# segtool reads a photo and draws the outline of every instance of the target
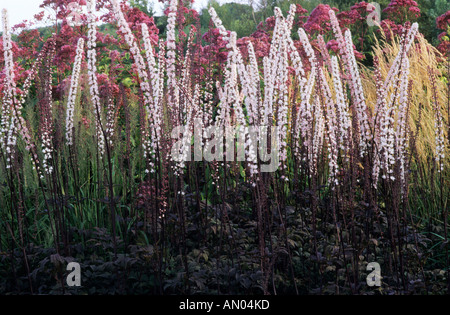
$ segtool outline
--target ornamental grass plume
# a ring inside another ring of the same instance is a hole
[[[445,160],[445,146],[444,125],[443,116],[441,112],[441,109],[437,95],[435,74],[429,66],[428,69],[431,85],[433,106],[434,110],[434,118],[435,140],[435,147],[434,154],[438,172],[442,172],[444,170]]]
[[[410,64],[407,53],[414,39],[416,26],[411,28],[408,34],[404,34],[401,41],[401,47],[388,73],[384,83],[382,83],[379,58],[375,56],[375,77],[377,93],[376,98],[375,112],[377,116],[374,122],[375,143],[377,151],[372,171],[373,183],[376,187],[378,180],[378,173],[381,169],[383,179],[395,180],[394,171],[395,164],[398,163],[400,172],[400,180],[403,188],[405,181],[406,174],[407,154],[407,148],[409,141],[409,124],[408,120],[409,106],[410,102],[408,96],[410,90],[409,85],[409,74]],[[389,95],[388,93],[391,86],[393,90]]]
[[[411,91],[408,119],[408,127],[413,135],[420,127],[420,133],[415,142],[413,162],[427,165],[429,156],[435,149],[435,110],[433,98],[433,86],[428,67],[437,75],[442,75],[444,70],[439,65],[438,59],[440,55],[439,51],[434,47],[418,32],[413,35],[414,29],[407,32],[404,39],[397,37],[390,41],[376,41],[373,47],[374,58],[377,62],[375,68],[383,82],[377,89],[377,81],[371,70],[367,68],[362,67],[364,89],[366,93],[366,97],[374,106],[374,113],[378,113],[374,122],[376,138],[377,132],[385,127],[395,126],[395,115],[392,121],[382,123],[382,116],[389,116],[390,109],[382,110],[388,104],[377,104],[381,102],[388,102],[395,89],[398,74],[394,77],[393,73],[398,73],[398,65],[402,51],[408,51],[407,55],[409,60],[409,77],[414,80],[414,84],[410,87]],[[447,96],[445,92],[448,88],[445,82],[435,79],[436,96],[441,113],[446,111]],[[423,170],[425,176],[429,176],[431,169],[427,167]],[[446,114],[442,116],[444,126],[448,123]],[[448,162],[448,148],[443,149]],[[408,39],[410,44],[405,46]]]

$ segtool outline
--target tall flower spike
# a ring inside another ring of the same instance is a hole
[[[349,53],[347,50],[347,45],[343,35],[338,21],[335,14],[334,10],[329,10],[330,22],[338,45],[340,56],[342,57],[344,64],[347,68],[347,71],[350,72],[350,64],[348,55]],[[349,51],[352,52],[354,51]]]
[[[308,37],[303,28],[299,28],[298,32],[300,40],[306,53],[310,63],[311,67],[311,71],[308,79],[306,85],[304,85],[303,91],[301,94],[301,102],[297,118],[297,123],[298,129],[296,132],[297,137],[301,132],[301,135],[304,145],[311,155],[313,151],[312,147],[313,143],[313,135],[318,130],[312,130],[313,122],[312,107],[311,109],[310,100],[314,84],[316,79],[316,59],[315,54],[309,41]],[[299,154],[298,147],[296,150],[297,155]]]
[[[175,30],[177,6],[177,0],[170,0],[169,5],[168,21],[167,30],[167,62],[166,66],[167,76],[167,86],[169,91],[168,96],[168,103],[170,109],[177,113],[179,104],[178,103],[179,91],[175,73],[176,71],[175,67],[176,55],[176,41]]]
[[[159,86],[158,85],[158,71],[152,45],[149,36],[148,26],[144,23],[142,23],[141,26],[146,57],[150,75],[151,85],[153,87],[152,91],[153,93],[153,101],[157,104],[159,89],[155,87]]]
[[[360,144],[359,144],[361,156],[367,153],[371,138],[370,124],[369,121],[368,110],[359,71],[355,56],[353,52],[353,44],[351,36],[350,30],[347,29],[345,33],[345,37],[347,45],[347,52],[349,52],[348,58],[350,65],[350,73],[354,88],[354,98],[357,116],[360,128]]]
[[[340,75],[339,66],[338,60],[336,56],[331,57],[331,65],[332,69],[333,79],[334,88],[336,96],[337,121],[338,129],[338,140],[340,148],[343,152],[344,156],[349,147],[348,140],[348,134],[351,129],[351,123],[350,116],[348,111],[348,107],[345,100],[343,87]]]
[[[97,143],[99,150],[101,156],[103,156],[105,148],[105,141],[103,132],[103,128],[101,104],[99,96],[97,76],[96,59],[96,18],[94,13],[95,5],[95,0],[88,0],[88,16],[89,20],[88,29],[88,49],[87,53],[88,61],[88,79],[90,90],[90,94],[93,106],[95,118],[95,123],[97,138]]]
[[[72,73],[71,82],[68,99],[66,113],[66,141],[68,145],[73,145],[74,112],[77,93],[78,89],[81,66],[83,55],[84,39],[80,38],[77,45],[76,54]]]
[[[145,158],[149,159],[154,149],[159,146],[159,141],[161,133],[161,123],[162,119],[161,115],[161,111],[159,107],[160,102],[154,102],[152,96],[151,89],[144,59],[136,42],[136,40],[124,16],[119,4],[118,0],[111,0],[116,20],[118,21],[119,29],[128,45],[134,60],[140,80],[140,87],[143,94],[144,104],[149,124],[148,129],[142,131],[143,138],[142,140]],[[151,170],[147,169],[146,172],[154,172],[153,163],[149,161]],[[161,90],[161,79],[158,85],[160,92]],[[164,75],[160,69],[159,75],[163,76]],[[163,95],[159,94],[159,98]],[[159,66],[161,67],[161,62]]]
[[[319,85],[324,101],[322,105],[324,114],[325,122],[325,128],[327,133],[328,145],[328,149],[329,177],[329,182],[337,185],[338,184],[336,176],[338,169],[338,147],[337,143],[336,136],[338,132],[337,127],[336,111],[332,97],[331,92],[324,74],[322,68],[318,68],[319,76]]]
[[[258,66],[257,60],[254,49],[253,45],[250,40],[247,45],[248,49],[249,57],[249,64],[247,67],[247,71],[249,75],[249,88],[248,97],[245,99],[249,116],[249,121],[250,125],[254,125],[259,123],[259,115],[258,111],[260,107],[261,100],[259,90],[260,82]]]
[[[14,126],[10,126],[11,112],[14,105],[13,103],[14,101],[16,88],[14,76],[14,66],[12,48],[11,36],[9,26],[7,10],[3,8],[2,13],[3,37],[3,44],[5,68],[4,70],[5,74],[4,83],[4,96],[1,105],[2,106],[0,111],[1,115],[0,130],[0,143],[3,149],[5,148],[7,140],[8,131],[12,128],[14,129]]]
[[[291,3],[288,15],[286,21],[286,27],[289,34],[289,36],[287,37],[291,38],[290,33],[292,29],[296,12],[296,5]]]
[[[314,68],[317,61],[316,62],[316,57],[314,51],[308,38],[308,36],[303,28],[299,28],[298,33],[300,40],[304,48],[312,68]]]
[[[401,61],[403,54],[408,54],[410,48],[413,42],[418,31],[418,23],[413,23],[407,34],[404,34],[401,44],[400,50],[397,55],[391,67],[390,68],[384,83],[384,88],[386,91],[393,82],[393,78],[397,75],[400,70],[401,66]]]
[[[323,37],[320,33],[317,38],[320,51],[322,55],[323,59],[328,67],[328,69],[331,69],[332,65],[331,64],[331,59]]]
[[[309,151],[309,155],[308,162],[311,174],[316,174],[317,170],[317,166],[319,157],[322,151],[324,134],[325,126],[323,112],[320,105],[319,96],[317,92],[314,99],[314,117],[315,121],[314,126],[312,142],[312,145]]]
[[[14,78],[14,67],[11,36],[8,22],[7,9],[2,10],[3,18],[3,39],[5,63],[5,84],[6,92],[4,98],[5,101],[2,105],[1,114],[2,112],[1,128],[0,133],[1,137],[2,147],[6,148],[6,167],[11,168],[12,158],[17,142],[17,129],[26,145],[25,149],[30,152],[34,169],[35,168],[41,178],[42,174],[39,165],[39,161],[35,144],[32,139],[31,134],[26,122],[21,113],[23,101],[23,99],[16,100],[17,95],[16,90],[16,86]],[[27,94],[31,79],[27,79],[24,86],[25,94]],[[35,71],[32,70],[28,78],[34,76]]]
[[[400,179],[403,188],[405,181],[406,176],[407,152],[409,135],[408,128],[408,116],[407,118],[409,101],[408,102],[409,78],[408,80],[410,63],[408,58],[405,53],[402,63],[400,81],[399,89],[400,91],[397,101],[398,104],[396,137],[396,151],[397,161],[400,167]]]
[[[216,28],[218,28],[220,34],[221,34],[223,41],[228,42],[229,38],[229,37],[228,33],[223,25],[221,20],[218,16],[214,8],[212,7],[210,7],[208,11],[210,14],[212,20]]]
[[[43,74],[44,78],[43,82],[46,86],[45,93],[47,98],[43,104],[41,115],[42,123],[41,135],[42,141],[42,148],[43,158],[42,165],[45,172],[49,175],[53,172],[53,168],[50,164],[51,159],[54,148],[53,145],[53,139],[52,134],[53,128],[52,105],[52,72],[51,70],[52,62],[55,52],[55,41],[51,38],[45,45],[43,51],[47,51],[48,55],[42,68],[44,72]],[[39,61],[41,56],[39,56],[38,59]]]

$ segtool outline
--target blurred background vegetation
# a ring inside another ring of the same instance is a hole
[[[287,0],[249,0],[234,2],[222,3],[225,1],[209,0],[205,8],[200,11],[200,21],[203,34],[208,28],[210,17],[207,8],[212,6],[221,18],[226,29],[236,32],[238,38],[251,35],[255,31],[258,24],[273,15],[273,11],[275,7],[281,8],[284,13],[288,12],[290,4],[299,4],[310,13],[316,7],[320,4],[328,4],[342,11],[347,11],[359,0],[295,0],[291,1]],[[421,15],[418,20],[421,31],[427,40],[434,45],[438,44],[437,36],[441,32],[436,27],[436,18],[446,12],[450,7],[450,0],[416,0],[421,11]],[[142,11],[150,16],[154,16],[157,26],[163,34],[167,23],[167,16],[155,16],[155,11],[150,0],[130,0],[131,6],[137,7]],[[382,10],[388,6],[391,0],[376,0]],[[381,20],[385,18],[384,13],[382,13]],[[188,5],[190,1],[186,1]]]

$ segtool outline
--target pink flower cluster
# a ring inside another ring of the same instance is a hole
[[[447,11],[447,12],[436,18],[436,27],[439,29],[443,30],[447,30],[447,28],[450,24],[450,10]]]
[[[436,21],[436,26],[439,30],[440,29],[445,31],[440,34],[439,33],[438,39],[440,40],[440,44],[438,45],[438,49],[444,56],[449,54],[450,52],[450,40],[447,39],[450,37],[450,33],[448,32],[448,28],[450,24],[450,10],[445,13],[437,18]]]
[[[407,20],[411,20],[416,19],[420,16],[420,10],[416,1],[412,0],[392,0],[389,5],[382,11],[387,14],[390,19],[400,19],[400,21],[405,22],[402,20],[405,16]]]
[[[338,8],[332,8],[326,4],[319,4],[311,13],[307,21],[303,27],[308,33],[312,34],[317,33],[322,34],[326,33],[331,30],[329,11],[332,10],[338,12]]]
[[[358,22],[365,22],[366,19],[369,14],[375,11],[375,7],[373,5],[363,1],[358,3],[357,3],[351,7],[349,11],[344,11],[338,14],[337,16],[341,24],[341,26],[349,26],[354,24]]]

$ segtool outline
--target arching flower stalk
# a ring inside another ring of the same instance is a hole
[[[243,149],[248,163],[248,167],[252,182],[252,185],[255,186],[255,180],[257,180],[256,174],[258,173],[256,147],[253,142],[254,138],[251,137],[244,114],[242,106],[242,102],[239,96],[238,86],[236,84],[235,87],[232,91],[235,93],[233,97],[234,102],[233,106],[236,118],[237,127],[239,128],[238,141],[240,145],[239,149]],[[232,55],[231,60],[232,64],[236,64],[236,71],[240,66],[241,74],[239,77],[241,78],[241,84],[246,87],[246,91],[247,97],[254,97],[256,93],[256,86],[251,84],[250,74],[245,71],[245,67],[243,63],[242,57],[236,45],[236,33],[232,31],[231,37],[232,51],[229,53]],[[234,80],[233,76],[229,77]],[[244,73],[247,75],[244,77]],[[254,72],[253,75],[257,75]]]
[[[334,10],[329,10],[330,23],[338,45],[340,57],[341,57],[347,73],[347,75],[345,78],[348,82],[350,86],[352,93],[354,93],[354,87],[352,82],[349,77],[351,70],[351,64],[349,58],[349,54],[353,52],[353,48],[348,52],[348,47],[345,39],[336,16]]]
[[[177,126],[181,123],[178,121],[179,103],[179,88],[178,83],[176,77],[176,69],[175,65],[176,61],[176,37],[175,30],[177,6],[177,0],[170,0],[169,4],[169,8],[167,30],[167,59],[166,63],[167,79],[167,87],[168,91],[167,95],[168,99],[168,107],[172,113],[173,126]]]
[[[191,76],[190,72],[191,70],[191,65],[192,53],[191,46],[194,38],[195,32],[195,28],[191,28],[187,42],[186,53],[182,64],[181,75],[178,86],[181,86],[180,100],[179,104],[180,106],[179,110],[182,116],[181,118],[184,119],[187,113],[186,109],[189,105],[188,102],[192,102],[194,92],[192,91]]]
[[[7,159],[9,160],[9,157],[12,153],[13,147],[7,145],[8,142],[15,146],[15,129],[14,122],[11,115],[14,105],[14,100],[16,96],[16,85],[14,77],[14,66],[11,36],[9,25],[7,10],[3,8],[2,13],[3,39],[3,46],[5,67],[4,70],[5,74],[4,83],[4,95],[1,109],[0,142],[3,149],[6,149],[8,155]],[[11,133],[10,140],[7,139]]]
[[[242,55],[236,44],[236,32],[231,32],[228,36],[228,32],[222,24],[222,22],[216,13],[213,7],[210,7],[209,11],[212,20],[221,35],[223,40],[227,42],[227,48],[231,49],[230,53],[232,58],[232,63],[236,65],[236,69],[242,88],[242,93],[246,100],[250,124],[254,123],[254,115],[257,111],[259,101],[260,102],[258,90],[259,88],[259,75],[257,62],[253,46],[250,40],[248,43],[248,49],[250,62],[249,65],[245,66],[243,60]]]
[[[394,119],[395,111],[394,104],[390,104],[386,99],[386,92],[382,86],[381,81],[377,85],[377,106],[380,110],[379,112],[380,116],[379,123],[377,123],[376,136],[375,142],[378,148],[379,164],[380,169],[383,173],[381,178],[385,179],[394,180],[393,171],[393,167],[395,164],[395,135],[394,126],[395,122]],[[375,163],[375,166],[373,170],[374,184],[375,186],[378,178],[378,163]],[[376,75],[381,78],[380,74]]]
[[[227,46],[230,50],[228,54],[224,77],[225,84],[223,89],[217,84],[217,89],[221,100],[217,117],[217,125],[224,129],[226,137],[232,137],[226,132],[232,132],[233,121],[232,120],[232,109],[234,110],[237,126],[239,130],[240,141],[244,142],[243,149],[246,156],[251,177],[254,185],[254,181],[257,170],[257,159],[255,146],[252,141],[242,107],[242,98],[245,97],[249,118],[253,124],[256,121],[253,113],[257,112],[259,96],[258,89],[259,76],[256,58],[251,42],[248,42],[250,58],[250,64],[245,67],[242,56],[236,44],[236,32],[231,32],[229,37],[224,37],[228,42]],[[215,13],[214,9],[210,9],[213,22],[223,35],[228,34],[223,26],[220,20]],[[242,94],[239,93],[238,84],[239,77],[242,88]],[[225,154],[229,151],[227,140]],[[208,136],[204,134],[205,139]],[[207,140],[206,144],[208,148],[208,142]]]
[[[296,5],[291,3],[287,18],[286,19],[286,29],[288,33],[288,37],[291,38],[291,32],[293,25],[296,12]]]
[[[16,85],[14,77],[14,66],[11,37],[8,21],[7,9],[3,9],[2,13],[3,29],[3,41],[5,65],[5,92],[4,100],[1,111],[2,116],[1,121],[0,139],[2,147],[6,149],[6,168],[11,168],[12,158],[17,142],[17,129],[26,145],[25,149],[30,152],[32,159],[33,167],[37,172],[40,177],[42,176],[36,147],[34,143],[28,126],[25,120],[22,116],[22,106],[27,95],[32,81],[35,76],[38,62],[36,62],[25,82],[24,87],[24,91],[17,101]]]
[[[333,56],[331,59],[331,66],[333,81],[334,88],[336,96],[336,111],[337,119],[338,135],[337,139],[339,144],[339,148],[342,150],[343,158],[347,156],[348,148],[349,150],[349,133],[351,133],[351,120],[346,101],[344,96],[344,92],[339,69],[339,65],[337,57]]]
[[[320,33],[317,38],[320,51],[325,64],[328,68],[329,69],[333,68],[332,67],[331,62],[331,58],[330,56],[323,37]]]
[[[227,42],[229,41],[229,37],[228,33],[223,25],[221,20],[218,16],[214,8],[212,7],[211,6],[208,10],[208,11],[215,26],[218,29],[223,41]]]
[[[317,173],[318,159],[322,152],[324,136],[325,124],[323,113],[322,109],[320,105],[319,95],[320,94],[316,93],[313,101],[314,115],[313,134],[311,143],[311,147],[308,151],[308,163],[311,176]]]
[[[145,54],[147,62],[150,75],[151,84],[153,95],[153,100],[154,104],[158,104],[159,93],[159,89],[157,88],[159,83],[158,69],[149,34],[148,28],[146,24],[142,22],[141,28],[143,39],[144,46],[145,50]]]
[[[408,32],[409,33],[404,33],[401,40],[400,49],[391,67],[390,68],[384,83],[384,90],[388,90],[389,88],[394,82],[393,78],[397,77],[402,65],[401,66],[402,61],[402,57],[405,53],[407,55],[414,41],[416,35],[418,31],[418,23],[413,23],[411,27]]]
[[[400,79],[399,92],[400,90],[399,96],[397,99],[397,106],[398,110],[397,114],[396,139],[396,151],[397,163],[399,163],[400,171],[400,182],[403,188],[405,183],[406,173],[406,168],[408,156],[407,157],[407,152],[409,140],[408,123],[408,116],[407,116],[409,108],[408,109],[409,103],[408,97],[409,87],[409,69],[410,65],[408,57],[405,54],[402,60],[401,74]]]
[[[315,55],[307,35],[303,28],[299,28],[298,33],[299,37],[307,56],[311,67],[311,71],[309,77],[301,95],[301,100],[297,120],[297,124],[299,131],[296,133],[301,133],[302,142],[310,156],[313,151],[313,139],[315,131],[313,129],[313,122],[314,118],[312,114],[312,107],[310,103],[310,100],[316,79],[317,69],[317,63]],[[297,154],[300,154],[299,150],[297,148]],[[306,159],[305,155],[302,159]]]
[[[283,18],[280,9],[276,7],[274,11],[276,19],[275,25],[272,37],[272,41],[269,52],[269,55],[263,59],[264,73],[264,80],[265,84],[263,106],[263,113],[262,126],[271,126],[272,124],[274,105],[274,100],[276,100],[276,89],[279,85],[276,81],[277,74],[280,63],[280,54],[277,53],[280,51],[280,44],[284,29],[283,30],[280,22]]]
[[[163,40],[161,39],[159,43],[158,64],[157,78],[158,78],[155,82],[156,90],[158,90],[154,92],[156,102],[155,103],[155,107],[161,110],[162,108],[161,103],[162,105],[164,95],[165,71],[166,67],[165,48],[165,44]],[[160,118],[160,116],[157,117]]]
[[[295,125],[291,122],[291,128],[294,144],[293,149],[296,156],[300,157],[300,132],[302,132],[302,138],[305,139],[306,133],[307,131],[302,129],[302,125],[307,124],[303,121],[306,119],[305,115],[310,115],[310,112],[304,109],[308,106],[312,88],[307,91],[308,87],[308,82],[303,65],[301,58],[297,49],[294,45],[292,38],[289,35],[287,43],[288,47],[287,47],[291,62],[293,67],[295,71],[295,75],[299,83],[300,94],[301,102],[297,112],[297,117],[292,117],[291,121],[295,120]]]
[[[161,112],[162,112],[158,106],[159,102],[157,103],[153,102],[152,93],[149,82],[149,79],[144,59],[137,44],[134,36],[129,26],[124,17],[118,1],[116,0],[112,0],[113,8],[116,19],[118,22],[120,32],[123,34],[125,40],[130,48],[130,51],[137,69],[140,80],[140,85],[143,95],[143,99],[149,125],[141,127],[149,130],[142,130],[141,133],[143,137],[142,142],[144,156],[148,161],[150,168],[145,171],[148,172],[154,172],[154,165],[151,158],[155,148],[159,147],[160,136],[161,132]]]
[[[338,152],[337,135],[338,131],[337,126],[336,110],[333,102],[331,92],[324,74],[322,68],[318,68],[318,89],[322,95],[322,104],[324,116],[325,124],[325,130],[327,134],[328,146],[327,145],[328,151],[329,177],[328,178],[329,183],[338,184],[337,178],[338,168]]]
[[[282,31],[279,38],[280,41],[279,46],[279,50],[277,54],[279,59],[278,62],[278,69],[274,74],[277,86],[277,100],[276,98],[277,111],[276,115],[279,141],[278,143],[279,151],[279,165],[282,170],[286,168],[287,152],[287,145],[288,115],[289,108],[288,99],[288,88],[287,84],[288,76],[288,51],[287,44],[289,35],[285,21],[281,18],[276,21],[280,24],[280,28]],[[287,181],[289,179],[283,175],[281,178]]]
[[[384,135],[385,120],[388,119],[386,115],[387,113],[386,92],[384,89],[384,84],[382,80],[381,73],[379,67],[379,61],[377,57],[375,57],[374,62],[374,72],[376,87],[376,98],[375,113],[377,113],[374,122],[374,141],[375,145],[373,149],[374,155],[374,159],[372,171],[373,185],[376,188],[378,184],[379,175],[381,168],[381,161],[383,158],[382,153],[383,149],[381,139]]]
[[[329,9],[330,22],[338,44],[339,52],[345,66],[346,74],[344,78],[346,79],[349,85],[357,119],[357,126],[360,132],[360,139],[359,143],[360,155],[362,156],[368,152],[372,137],[370,129],[370,118],[368,115],[368,110],[365,98],[360,75],[354,52],[352,39],[350,30],[347,29],[343,35],[334,11]]]
[[[107,142],[108,140],[108,144],[111,148],[113,145],[113,139],[115,127],[116,114],[115,107],[114,103],[111,97],[108,98],[107,106],[106,127],[105,131],[106,137]]]
[[[66,142],[69,146],[73,145],[74,119],[74,115],[75,105],[77,94],[78,89],[81,66],[83,55],[84,39],[80,38],[78,41],[75,59],[71,78],[71,82],[68,99],[66,113]]]
[[[370,127],[370,123],[368,114],[368,110],[364,94],[363,88],[359,71],[355,56],[353,52],[353,44],[351,35],[350,30],[347,29],[345,33],[345,37],[347,44],[347,50],[349,54],[348,58],[350,63],[350,73],[351,79],[353,83],[354,89],[354,97],[356,112],[359,124],[360,136],[360,144],[359,142],[360,155],[362,156],[367,153],[370,146],[370,141],[372,138]]]
[[[97,143],[100,155],[103,156],[105,152],[105,140],[103,132],[103,122],[101,106],[99,95],[97,78],[96,57],[96,19],[94,12],[95,4],[95,0],[88,0],[88,17],[89,21],[88,26],[88,36],[87,47],[88,49],[87,54],[88,80],[90,91],[90,95],[94,111],[95,119],[95,127],[97,138]]]
[[[180,108],[179,109],[181,112],[179,117],[181,117],[180,126],[184,126],[184,130],[180,144],[181,145],[177,153],[177,157],[172,157],[175,161],[175,165],[173,165],[173,169],[176,176],[182,176],[184,171],[185,161],[191,160],[190,153],[191,141],[194,130],[194,128],[199,127],[194,125],[200,121],[201,123],[200,112],[200,88],[197,83],[192,91],[191,85],[191,78],[189,74],[191,63],[191,50],[190,48],[194,38],[195,31],[193,27],[188,37],[187,50],[182,66],[181,76],[180,80],[181,88]],[[199,145],[196,142],[195,145]]]
[[[42,165],[45,172],[49,175],[53,173],[53,168],[50,164],[54,148],[53,145],[53,138],[52,134],[53,130],[52,103],[53,103],[52,90],[52,70],[51,72],[52,61],[55,54],[55,42],[52,38],[46,43],[46,47],[44,47],[43,51],[47,51],[47,56],[46,61],[42,68],[43,71],[44,83],[46,85],[45,92],[45,98],[41,114],[42,124],[41,134],[42,140],[42,148],[43,158]],[[40,60],[39,56],[37,61],[41,61]],[[26,89],[28,89],[25,84]]]
[[[171,158],[176,161],[173,167],[175,177],[176,176],[182,176],[184,169],[186,160],[187,161],[192,159],[189,155],[191,151],[191,141],[195,122],[194,118],[199,107],[198,103],[200,99],[200,89],[198,83],[194,88],[194,92],[193,97],[188,100],[185,105],[186,115],[186,119],[183,126],[184,126],[182,137],[180,141],[180,146],[176,152],[177,156]]]
[[[261,95],[259,89],[260,84],[260,80],[257,60],[254,49],[253,45],[250,40],[247,44],[249,57],[249,63],[247,66],[247,72],[249,76],[248,94],[245,100],[249,118],[249,125],[257,125],[259,122],[259,110],[261,103]]]

